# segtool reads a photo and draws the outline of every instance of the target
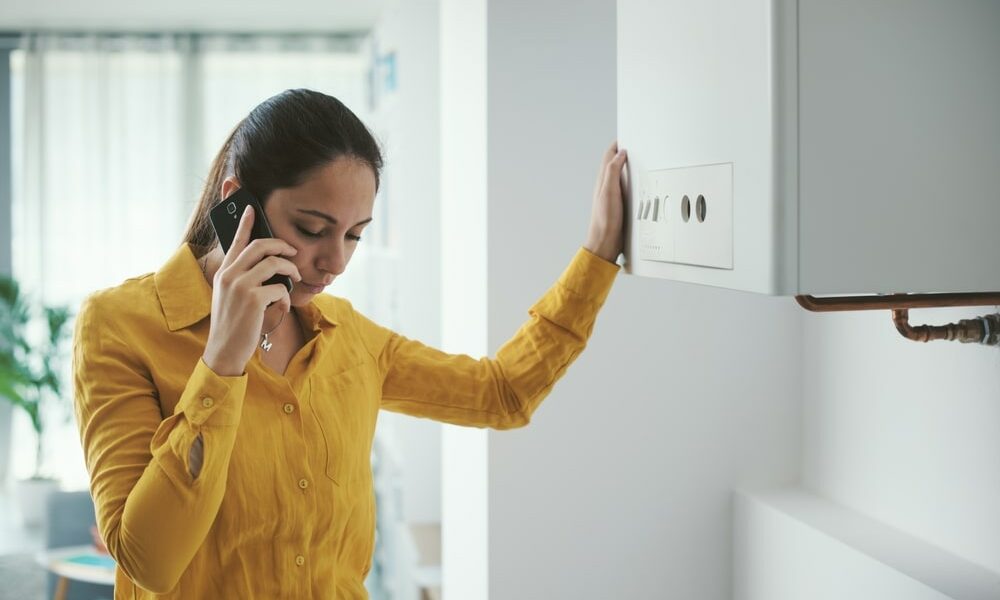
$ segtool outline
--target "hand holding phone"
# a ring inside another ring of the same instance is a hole
[[[254,217],[249,241],[274,237],[264,212],[255,196],[245,189],[240,188],[210,210],[210,218],[222,248],[227,255],[235,236],[240,220],[247,206],[252,206],[254,210]],[[266,286],[276,283],[283,283],[290,294],[293,289],[293,283],[287,275],[276,275],[262,284]]]
[[[296,254],[297,250],[285,241],[269,236],[252,239],[256,224],[262,222],[262,214],[252,201],[238,215],[232,236],[226,234],[230,217],[226,217],[216,226],[229,240],[228,249],[213,282],[210,330],[202,360],[220,376],[242,376],[247,363],[258,346],[266,308],[272,304],[279,303],[279,309],[288,312],[291,308],[289,290],[292,278],[300,282],[302,278],[295,264],[286,258]],[[224,202],[212,209],[213,221],[216,210],[221,206],[224,214],[229,215],[228,205]]]

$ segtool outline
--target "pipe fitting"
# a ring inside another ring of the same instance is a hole
[[[912,326],[909,322],[908,309],[893,309],[892,314],[893,322],[900,334],[913,341],[928,342],[932,340],[941,340],[958,341],[964,343],[978,343],[986,345],[1000,345],[1000,312],[971,319],[963,319],[958,322],[939,326],[929,325]]]

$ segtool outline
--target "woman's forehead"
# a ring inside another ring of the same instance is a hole
[[[274,199],[286,209],[303,216],[313,216],[319,219],[323,218],[319,214],[352,224],[370,217],[375,195],[375,178],[371,168],[366,163],[350,158],[339,158],[334,161],[314,170],[301,184],[292,188],[274,190]]]

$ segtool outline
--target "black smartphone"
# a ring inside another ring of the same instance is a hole
[[[234,239],[241,218],[247,205],[253,206],[254,214],[254,222],[252,227],[250,240],[274,237],[264,212],[258,200],[244,188],[240,188],[210,210],[210,218],[224,252],[228,253]],[[277,283],[283,283],[290,294],[293,288],[293,283],[289,276],[281,274],[276,274],[262,284],[266,286]]]

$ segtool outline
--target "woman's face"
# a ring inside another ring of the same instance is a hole
[[[315,170],[308,180],[295,187],[274,190],[267,201],[264,210],[274,235],[298,249],[297,255],[288,258],[297,266],[303,281],[294,283],[290,299],[292,306],[307,304],[314,295],[320,292],[344,271],[354,252],[367,224],[371,222],[376,188],[374,173],[368,165],[352,157],[341,157]],[[224,198],[230,192],[224,184]]]

